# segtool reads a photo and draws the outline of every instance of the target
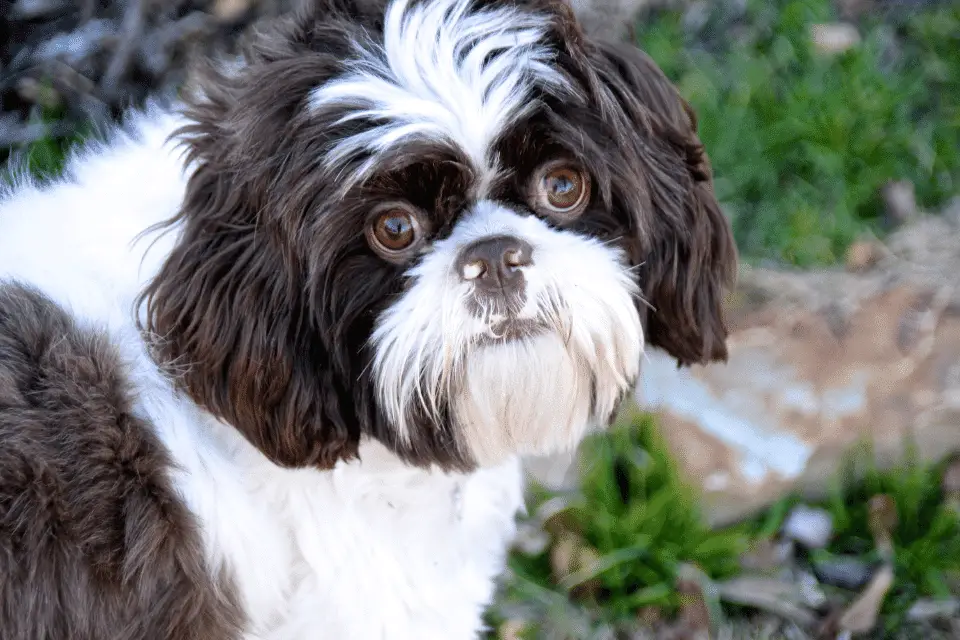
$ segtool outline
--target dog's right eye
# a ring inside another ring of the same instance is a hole
[[[391,206],[380,211],[373,216],[367,228],[366,236],[371,247],[385,258],[394,261],[401,261],[407,258],[418,245],[423,235],[419,217],[406,208],[398,206]]]

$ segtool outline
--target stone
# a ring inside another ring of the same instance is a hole
[[[884,204],[884,216],[886,224],[892,229],[917,218],[918,208],[915,193],[915,188],[912,182],[904,180],[888,182],[881,191]]]
[[[744,268],[728,302],[729,362],[678,370],[672,357],[655,350],[649,351],[637,393],[638,407],[657,413],[662,430],[687,475],[700,486],[711,522],[724,525],[754,512],[794,489],[819,498],[852,447],[863,439],[872,442],[880,468],[901,461],[906,443],[912,439],[923,459],[938,460],[960,449],[960,256],[960,204],[938,216],[926,216],[892,234],[874,268],[853,274],[840,269],[809,271]]]
[[[848,270],[853,271],[864,271],[874,266],[882,254],[882,248],[878,243],[869,239],[860,239],[852,243],[848,248],[846,254],[846,265]]]
[[[783,535],[799,543],[809,549],[817,549],[824,548],[829,541],[833,530],[833,523],[831,515],[826,510],[813,508],[803,505],[798,505],[788,515],[783,525]]]
[[[820,582],[845,589],[854,590],[864,587],[869,581],[875,572],[877,567],[855,556],[832,555],[823,559],[815,558],[811,562],[814,574]]]
[[[831,23],[815,24],[811,26],[811,38],[816,49],[824,53],[831,54],[841,53],[857,45],[861,40],[858,30],[853,24],[842,23]]]
[[[211,14],[220,21],[227,22],[231,22],[241,19],[245,14],[251,10],[253,4],[252,0],[215,0],[211,9]]]
[[[955,617],[960,614],[960,600],[955,598],[941,599],[921,598],[914,603],[907,612],[907,618],[916,621],[945,620]]]

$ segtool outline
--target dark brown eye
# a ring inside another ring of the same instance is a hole
[[[421,234],[421,228],[416,215],[404,207],[392,206],[381,211],[374,216],[367,229],[367,238],[372,247],[388,259],[402,258],[419,242]]]
[[[540,175],[536,190],[537,208],[549,214],[557,214],[565,218],[575,216],[582,212],[588,202],[590,193],[590,180],[588,175],[577,167],[567,164],[548,166]]]

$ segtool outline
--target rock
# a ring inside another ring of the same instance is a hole
[[[832,555],[825,558],[813,558],[811,562],[815,575],[820,582],[845,589],[854,590],[863,588],[869,581],[875,572],[876,567],[855,556],[846,556]]]
[[[784,523],[782,531],[783,535],[801,544],[809,549],[819,549],[826,546],[832,534],[833,528],[832,516],[826,510],[811,508],[804,505],[799,505],[790,512]]]
[[[877,242],[867,239],[862,239],[853,242],[848,248],[846,254],[846,265],[848,270],[856,272],[864,271],[872,267],[878,262],[882,255],[882,248]]]
[[[928,598],[924,598],[916,601],[910,608],[907,613],[907,618],[914,621],[948,620],[960,615],[960,600],[954,598],[938,600]]]
[[[913,440],[922,458],[935,461],[960,449],[960,253],[960,216],[949,210],[944,215],[923,217],[890,235],[883,254],[870,271],[854,273],[834,269],[805,272],[785,269],[742,269],[738,286],[728,300],[729,362],[678,370],[674,360],[658,350],[649,350],[637,393],[638,407],[656,412],[662,430],[688,477],[700,485],[710,519],[717,524],[735,521],[795,489],[819,498],[853,445],[864,439],[871,440],[881,469],[901,460],[908,437]]]
[[[825,24],[815,24],[811,26],[811,38],[815,47],[823,53],[834,54],[841,53],[859,44],[861,38],[857,29],[854,25],[847,23],[827,23]]]
[[[893,229],[917,218],[918,214],[914,184],[909,181],[891,181],[884,186],[881,192],[884,204],[884,214],[887,225]]]

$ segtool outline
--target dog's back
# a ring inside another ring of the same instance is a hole
[[[175,493],[166,471],[170,458],[149,426],[132,412],[133,403],[118,349],[102,331],[82,327],[57,304],[39,291],[8,280],[0,285],[0,629],[7,640],[188,638],[218,640],[235,637],[236,609],[229,596],[206,578],[200,540],[192,518]]]

